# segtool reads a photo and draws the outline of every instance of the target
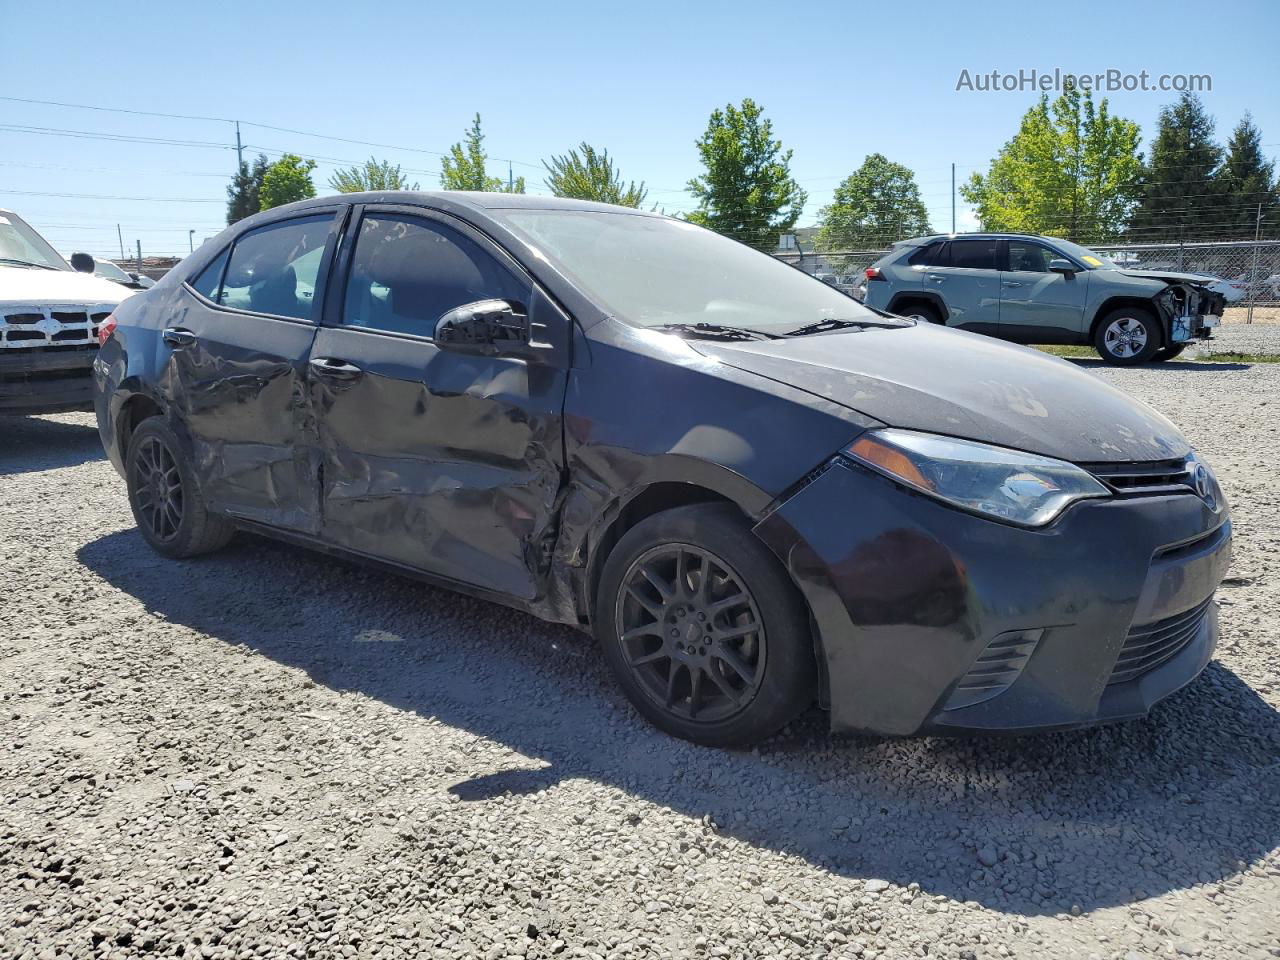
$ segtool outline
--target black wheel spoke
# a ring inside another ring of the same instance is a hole
[[[655,651],[632,658],[629,662],[634,666],[639,666],[665,659],[670,659],[670,654],[664,646]]]
[[[758,631],[761,627],[754,621],[748,624],[719,628],[715,628],[714,632],[717,638],[721,640],[726,640],[737,639],[749,635]]]
[[[640,573],[658,592],[664,604],[670,601],[676,591],[676,585],[668,582],[655,570],[651,564],[645,564],[640,569]]]
[[[645,596],[632,585],[627,588],[628,594],[657,620],[661,620],[663,613],[663,604],[656,602]]]
[[[750,684],[754,682],[754,670],[742,660],[736,652],[727,648],[721,648],[718,652],[716,659],[724,663],[734,671],[744,683]]]
[[[689,712],[691,717],[696,717],[699,708],[701,704],[701,697],[702,679],[705,673],[701,667],[691,668],[690,677]]]

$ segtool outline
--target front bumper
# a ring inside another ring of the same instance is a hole
[[[900,735],[970,731],[1013,731],[1081,726],[1142,716],[1159,700],[1194,679],[1210,659],[1217,637],[1217,617],[1211,598],[1230,562],[1231,530],[1226,506],[1215,511],[1192,493],[1079,502],[1043,530],[1020,529],[961,512],[838,458],[755,527],[757,533],[783,561],[808,600],[816,624],[833,730]],[[994,671],[1010,683],[996,693],[972,696],[975,678]]]
[[[73,347],[67,348],[20,350],[6,350],[0,353],[0,414],[27,414],[50,413],[92,409],[92,383],[90,372],[97,348]]]

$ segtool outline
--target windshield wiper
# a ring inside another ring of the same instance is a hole
[[[779,335],[766,333],[748,328],[700,322],[698,323],[668,323],[651,328],[672,333],[700,337],[736,340],[752,340],[779,339]]]
[[[14,264],[23,266],[27,266],[50,270],[57,270],[58,268],[45,264],[16,258],[0,257],[0,263]]]
[[[843,329],[888,328],[904,325],[897,323],[883,323],[866,320],[858,320],[831,318],[827,318],[788,332],[785,336],[801,336]]]

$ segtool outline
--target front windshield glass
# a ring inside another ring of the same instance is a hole
[[[95,260],[95,268],[94,273],[99,276],[108,279],[119,282],[132,282],[132,278],[121,268],[115,264],[109,261]]]
[[[70,266],[36,231],[15,215],[10,213],[0,213],[0,261],[19,261],[62,270],[71,270]]]
[[[662,217],[600,212],[509,209],[499,213],[523,238],[623,322],[646,327],[702,323],[745,328],[767,334],[779,334],[825,320],[851,320],[879,325],[894,324],[837,290],[772,257],[687,222]]]
[[[1069,241],[1053,238],[1052,242],[1062,250],[1084,264],[1090,269],[1097,269],[1101,268],[1114,269],[1119,267],[1111,258],[1095,251]]]

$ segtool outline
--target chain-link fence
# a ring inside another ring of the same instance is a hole
[[[1214,288],[1225,295],[1229,307],[1280,307],[1280,240],[1259,241],[1191,242],[1156,244],[1094,244],[1093,249],[1113,259],[1122,268],[1202,274],[1220,281]],[[887,253],[888,249],[809,252],[790,250],[778,252],[775,256],[848,292],[854,292],[861,283],[865,269]]]

